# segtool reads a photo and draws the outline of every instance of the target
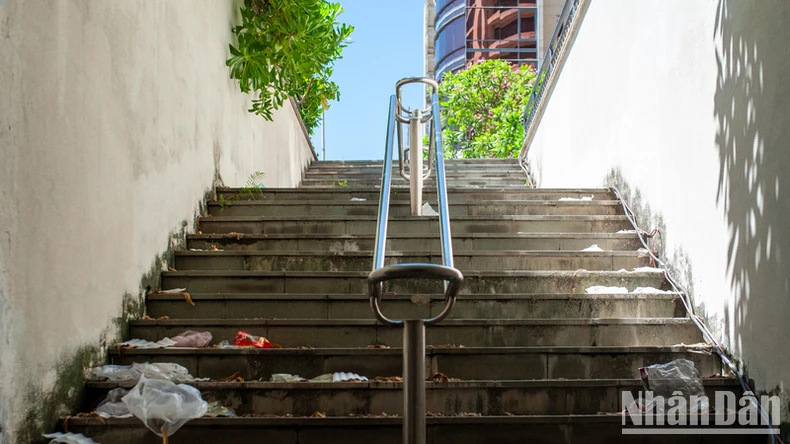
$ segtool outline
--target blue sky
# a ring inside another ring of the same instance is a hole
[[[330,108],[326,113],[326,160],[382,159],[383,155],[389,96],[394,93],[394,83],[403,77],[423,76],[423,16],[424,0],[339,0],[345,11],[340,17],[341,21],[354,26],[353,41],[343,52],[343,58],[335,63],[334,81],[339,85],[341,97],[340,102],[332,102]],[[404,105],[413,107],[422,106],[421,92],[418,87],[405,90]],[[313,142],[317,152],[321,155],[321,127],[316,130]]]

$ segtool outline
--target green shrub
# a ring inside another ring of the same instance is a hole
[[[443,76],[439,89],[439,101],[442,108],[443,136],[444,149],[448,157],[477,158],[509,158],[516,157],[524,141],[524,132],[522,118],[536,74],[533,68],[528,65],[518,67],[501,60],[490,60],[470,65],[466,70],[456,73],[448,73]]]
[[[272,121],[272,112],[282,106],[289,97],[294,97],[299,104],[300,113],[311,135],[318,124],[322,109],[327,109],[331,100],[340,100],[338,85],[330,80],[333,62],[341,57],[342,49],[347,46],[353,27],[346,24],[339,24],[337,19],[343,10],[339,3],[334,3],[324,0],[246,0],[241,10],[242,24],[232,29],[238,40],[238,46],[230,45],[231,58],[226,61],[232,79],[238,80],[242,92],[255,94],[250,111]]]

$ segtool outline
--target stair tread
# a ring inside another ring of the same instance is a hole
[[[614,275],[618,276],[639,278],[644,277],[655,277],[663,274],[663,270],[655,268],[655,271],[627,271],[563,270],[515,270],[493,271],[461,270],[465,277],[561,277],[608,276]],[[369,271],[260,271],[238,270],[187,270],[183,271],[170,271],[162,272],[163,276],[185,277],[194,276],[204,276],[208,277],[217,276],[262,277],[293,276],[298,277],[325,277],[329,278],[348,277],[362,277],[367,278]]]
[[[297,251],[273,250],[193,250],[185,251],[176,251],[175,256],[195,257],[232,256],[299,256],[354,257],[373,257],[373,251],[324,251],[318,250],[314,251],[302,250]],[[629,250],[597,251],[551,250],[470,250],[468,251],[454,251],[452,256],[478,256],[483,257],[494,256],[562,256],[605,257],[615,256],[622,257],[636,257],[638,252]],[[398,251],[386,251],[386,257],[418,256],[430,256],[441,255],[441,251],[435,250],[402,250]]]
[[[573,319],[448,319],[439,324],[430,327],[433,329],[457,326],[479,326],[483,325],[498,326],[538,326],[611,325],[685,325],[694,324],[690,318],[618,318],[606,319],[584,318],[575,318]],[[230,318],[199,319],[135,320],[129,322],[135,326],[234,326],[259,326],[263,325],[280,326],[366,326],[382,328],[390,328],[375,319],[256,319]]]
[[[475,380],[440,382],[426,381],[426,387],[432,389],[475,388],[526,388],[533,387],[537,388],[548,387],[643,387],[643,382],[638,379],[545,379],[541,380]],[[403,386],[402,382],[376,381],[344,382],[279,382],[257,381],[232,382],[220,381],[197,381],[188,383],[199,389],[251,390],[266,389],[334,390],[351,389],[400,390]],[[89,388],[100,390],[108,390],[119,387],[128,388],[135,386],[136,381],[104,381],[90,380],[86,383]],[[720,378],[701,378],[704,387],[721,387],[740,386],[738,378]]]
[[[665,346],[504,346],[462,347],[441,347],[428,345],[426,349],[426,356],[441,355],[466,355],[509,354],[521,355],[528,354],[630,354],[644,353],[675,353],[698,352],[700,348],[692,346],[669,345]],[[354,347],[320,348],[285,348],[261,349],[244,347],[230,348],[172,348],[143,349],[131,348],[121,350],[111,349],[107,352],[111,355],[205,355],[210,356],[233,355],[255,355],[262,354],[285,355],[370,355],[377,356],[394,355],[401,356],[403,351],[399,346],[386,349]]]
[[[512,293],[490,294],[467,294],[463,296],[463,301],[482,300],[547,300],[626,299],[630,300],[637,299],[661,299],[674,300],[682,295],[676,292],[658,292],[656,293],[610,293],[606,294],[566,293]],[[363,294],[323,293],[190,293],[191,300],[255,300],[259,299],[266,300],[353,300],[368,301],[370,296]],[[421,294],[386,295],[386,300],[411,300],[414,296],[428,297],[433,301],[444,301],[444,295],[440,294],[425,295]],[[173,300],[184,301],[184,296],[180,294],[156,293],[149,293],[146,298],[156,300]]]

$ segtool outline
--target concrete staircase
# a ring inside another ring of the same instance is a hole
[[[723,373],[718,357],[675,345],[699,343],[702,339],[675,293],[585,294],[585,288],[596,285],[669,289],[660,271],[622,271],[650,265],[636,254],[640,244],[629,223],[608,189],[527,189],[522,172],[513,160],[459,160],[447,162],[455,262],[466,278],[459,301],[450,319],[428,329],[427,378],[439,372],[458,381],[427,383],[429,443],[562,443],[647,442],[745,442],[742,436],[635,436],[621,435],[621,392],[640,390],[637,367],[683,358],[692,360],[703,377]],[[188,329],[212,332],[216,344],[242,330],[267,337],[284,348],[271,350],[210,348],[110,351],[112,363],[175,362],[186,366],[194,376],[220,379],[238,372],[245,382],[195,382],[205,397],[233,407],[242,418],[193,420],[170,439],[174,443],[400,443],[401,384],[396,382],[267,383],[273,373],[290,373],[309,378],[337,371],[354,372],[371,378],[401,375],[401,331],[375,323],[366,294],[365,280],[371,266],[381,170],[380,161],[315,162],[299,189],[267,189],[251,195],[240,190],[218,190],[227,203],[209,203],[209,216],[199,220],[199,234],[189,235],[188,250],[176,253],[175,271],[163,273],[163,289],[186,287],[196,305],[188,305],[180,295],[149,295],[146,312],[154,319],[167,315],[170,319],[132,321],[130,337],[157,340]],[[440,261],[436,217],[409,217],[407,183],[396,177],[388,249],[388,262]],[[384,311],[392,317],[429,317],[443,308],[440,286],[433,282],[399,281],[387,287]],[[101,443],[161,443],[135,419],[100,422],[92,418],[72,418],[68,430],[85,433]],[[88,382],[84,411],[90,411],[116,383]],[[705,378],[706,390],[740,390],[734,379]],[[560,197],[594,196],[591,201],[560,201]],[[424,198],[436,207],[432,180]],[[580,251],[596,243],[603,251]],[[310,417],[319,411],[327,418]]]

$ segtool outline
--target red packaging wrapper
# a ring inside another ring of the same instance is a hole
[[[258,337],[242,331],[239,331],[234,338],[233,343],[236,346],[250,346],[263,349],[274,348],[272,344],[264,337]]]

